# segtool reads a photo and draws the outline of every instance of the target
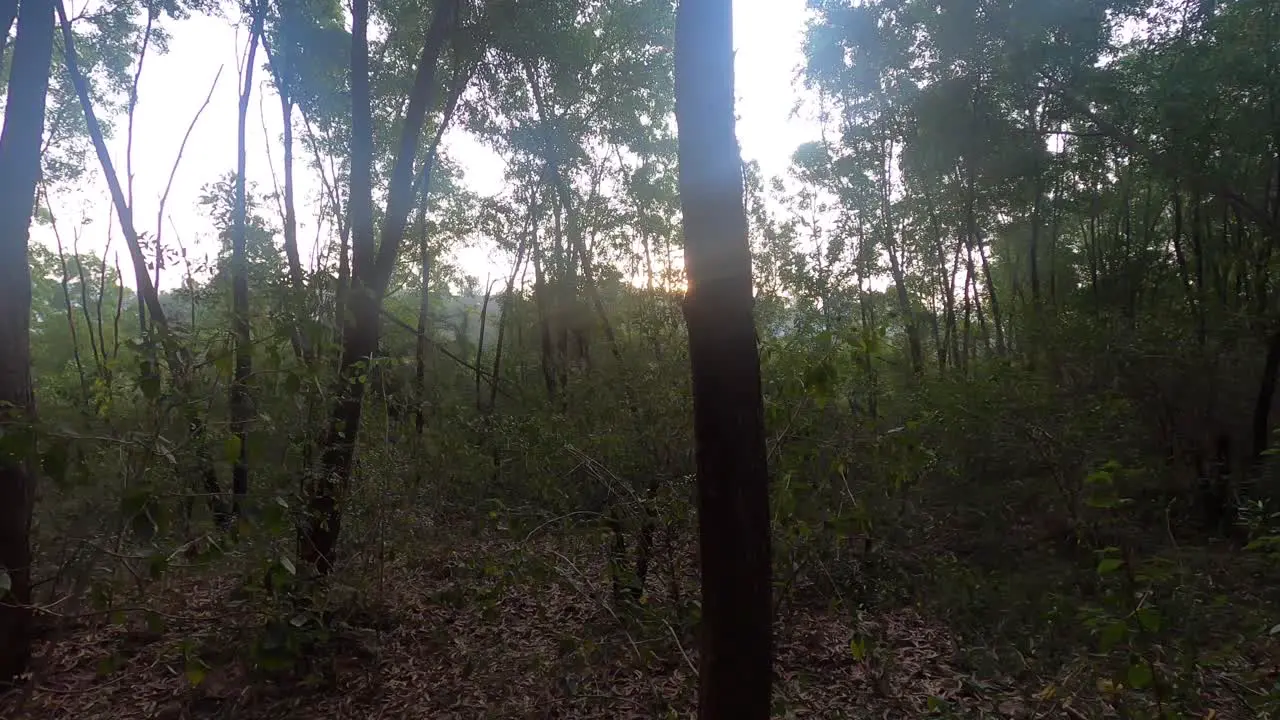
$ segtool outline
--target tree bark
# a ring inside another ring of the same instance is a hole
[[[556,364],[552,334],[547,284],[545,279],[540,248],[535,235],[531,250],[535,273],[534,298],[538,316],[541,367],[548,396],[548,401],[554,402],[558,390]]]
[[[232,469],[232,514],[239,515],[240,506],[248,491],[248,431],[253,413],[249,382],[252,371],[252,351],[249,306],[247,243],[247,219],[246,178],[247,164],[246,141],[247,119],[258,41],[263,29],[266,9],[263,4],[255,8],[248,40],[249,44],[243,86],[239,99],[237,137],[237,168],[233,214],[231,270],[232,276],[232,327],[235,340],[233,379],[229,391],[230,428],[238,443],[238,455]]]
[[[361,421],[365,384],[359,380],[363,366],[377,353],[381,304],[399,252],[414,194],[414,161],[426,114],[434,104],[438,90],[436,81],[438,58],[454,27],[458,5],[455,0],[437,0],[423,47],[395,155],[381,233],[381,245],[376,247],[372,193],[373,133],[368,40],[369,0],[354,0],[351,69],[352,126],[349,212],[352,252],[351,279],[341,320],[342,344],[335,401],[326,427],[317,445],[320,450],[320,466],[311,472],[307,521],[300,531],[299,545],[301,557],[319,576],[327,575],[333,568],[342,521],[338,500],[349,487]]]
[[[288,311],[293,321],[291,342],[296,357],[305,364],[309,364],[312,358],[310,333],[304,329],[305,320],[306,285],[297,240],[296,197],[293,169],[294,160],[293,111],[295,106],[294,97],[288,83],[287,70],[279,66],[280,59],[273,52],[265,37],[259,36],[277,90],[282,118],[283,174],[283,241],[291,289],[291,296]]]
[[[680,188],[688,288],[683,308],[689,333],[698,489],[699,543],[703,578],[699,697],[700,720],[764,720],[770,716],[771,682],[771,558],[768,501],[768,478],[759,359],[753,316],[752,269],[744,208],[741,158],[735,135],[731,0],[681,0],[677,10],[675,74]]]
[[[30,224],[35,207],[36,187],[41,173],[40,150],[44,127],[54,28],[54,9],[51,0],[24,0],[19,10],[0,147],[0,385],[0,425],[6,435],[24,436],[28,441],[15,451],[0,453],[0,577],[7,582],[0,586],[0,686],[13,682],[25,671],[30,657],[31,629],[31,554],[29,537],[35,490],[35,439],[33,428],[36,410],[31,374],[30,329],[32,290],[28,251]]]

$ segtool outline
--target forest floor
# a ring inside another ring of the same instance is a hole
[[[384,565],[360,610],[338,617],[329,636],[307,652],[306,670],[274,675],[248,671],[243,649],[262,625],[261,603],[241,596],[236,576],[167,578],[149,590],[150,623],[138,611],[65,626],[36,646],[35,669],[26,687],[0,698],[0,717],[101,719],[260,718],[690,718],[696,695],[696,658],[692,634],[644,607],[621,619],[607,601],[602,554],[594,542],[545,534],[527,542],[494,537]],[[781,615],[776,632],[775,716],[787,718],[913,718],[918,717],[1081,718],[1126,716],[1098,692],[1086,659],[1052,677],[978,677],[961,659],[957,639],[943,623],[912,608],[865,614],[856,621],[827,607],[793,606]],[[1244,686],[1229,669],[1199,679],[1208,719],[1259,718],[1245,707],[1244,697],[1261,691]]]

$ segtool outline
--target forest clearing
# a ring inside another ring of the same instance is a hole
[[[0,139],[0,718],[691,718],[1103,718],[1280,719],[1280,471],[1276,425],[1280,316],[1280,0],[0,0],[4,127]]]

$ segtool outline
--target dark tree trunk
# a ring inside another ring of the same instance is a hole
[[[702,592],[699,711],[701,720],[764,720],[771,715],[771,564],[767,470],[759,358],[752,312],[751,261],[744,208],[740,154],[735,135],[731,0],[682,0],[676,14],[676,115],[679,133],[679,177],[688,283],[684,312],[688,328],[694,406]]]
[[[549,401],[554,402],[557,394],[557,372],[555,366],[555,357],[548,296],[548,290],[544,274],[541,253],[535,236],[531,250],[535,273],[534,298],[538,316],[541,366]]]
[[[1269,337],[1262,376],[1255,402],[1252,421],[1252,442],[1250,460],[1250,466],[1254,466],[1260,461],[1268,447],[1270,434],[1269,419],[1276,388],[1277,372],[1280,368],[1280,331],[1276,331]]]
[[[40,157],[52,53],[54,7],[51,0],[23,0],[18,16],[3,127],[0,133],[0,407],[0,426],[6,435],[26,436],[29,440],[16,452],[0,454],[0,576],[7,580],[7,589],[0,589],[0,686],[13,682],[26,670],[30,655],[31,631],[31,554],[29,536],[33,506],[35,481],[33,424],[36,412],[30,365],[30,325],[32,288],[28,255],[29,232],[41,168]]]
[[[249,382],[252,371],[252,349],[250,333],[249,297],[248,286],[246,180],[247,163],[246,144],[247,119],[258,41],[265,19],[265,6],[255,8],[249,36],[249,45],[242,90],[239,98],[237,138],[237,170],[233,213],[231,270],[232,274],[232,326],[235,343],[233,379],[230,388],[229,406],[231,431],[238,441],[238,455],[233,466],[232,477],[232,514],[239,515],[241,503],[248,493],[249,466],[248,461],[248,431],[253,413]]]
[[[479,327],[475,359],[474,379],[476,408],[478,412],[485,412],[482,389],[483,373],[482,367],[483,359],[483,348],[487,325],[488,308],[492,298],[492,290],[494,282],[490,281],[487,285],[481,308],[479,320]]]
[[[430,327],[429,308],[430,276],[432,265],[432,254],[426,238],[425,213],[425,201],[419,209],[416,223],[420,244],[419,251],[420,295],[415,354],[415,366],[413,392],[415,407],[415,444],[421,445],[422,437],[426,424],[426,372]],[[415,472],[421,471],[416,468]]]
[[[890,259],[891,271],[895,286],[897,300],[907,334],[913,374],[917,377],[923,375],[923,354],[918,326],[906,285],[905,274],[890,238],[886,245]]]
[[[1207,341],[1207,292],[1205,274],[1205,264],[1201,210],[1202,199],[1198,196],[1193,196],[1192,203],[1191,235],[1195,274],[1197,318],[1197,336],[1199,345],[1203,348]]]
[[[319,441],[320,465],[311,472],[307,521],[300,532],[299,546],[302,559],[320,575],[327,575],[333,568],[342,523],[338,501],[349,487],[360,426],[365,383],[358,381],[365,363],[377,353],[381,304],[395,264],[414,197],[414,159],[427,112],[435,105],[438,58],[452,31],[459,5],[451,0],[437,0],[420,57],[393,164],[381,234],[381,244],[376,246],[372,194],[373,134],[368,41],[369,1],[357,0],[353,4],[351,71],[352,116],[350,190],[349,205],[352,249],[351,282],[342,319],[342,347],[334,403],[327,426]]]
[[[1196,303],[1192,288],[1185,256],[1182,245],[1183,225],[1183,209],[1182,196],[1175,183],[1175,188],[1173,192],[1173,221],[1174,221],[1172,242],[1180,280],[1183,287],[1185,300],[1189,310],[1195,315],[1196,309]]]

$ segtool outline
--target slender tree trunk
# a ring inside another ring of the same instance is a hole
[[[913,375],[919,378],[923,373],[923,354],[918,326],[906,285],[905,274],[899,260],[898,255],[891,241],[886,246],[889,254],[891,271],[895,286],[897,300],[907,334]]]
[[[923,356],[919,328],[906,285],[905,273],[899,258],[895,237],[891,205],[891,182],[893,163],[893,142],[889,137],[886,129],[884,140],[884,160],[882,169],[881,210],[883,229],[883,239],[889,256],[891,273],[894,282],[899,309],[907,336],[913,376],[919,378],[923,373]],[[824,297],[824,313],[827,304]]]
[[[1174,223],[1172,240],[1175,258],[1180,279],[1184,292],[1184,297],[1188,310],[1194,315],[1196,311],[1196,303],[1190,279],[1184,251],[1182,246],[1183,224],[1183,209],[1182,196],[1175,183],[1175,188],[1173,192],[1173,219]]]
[[[425,377],[429,345],[430,274],[433,266],[431,250],[426,238],[425,215],[425,201],[419,208],[416,223],[418,236],[420,240],[419,254],[420,294],[415,356],[414,384],[413,388],[415,407],[415,442],[420,444],[425,429],[426,387]]]
[[[90,407],[91,396],[82,362],[79,344],[79,336],[69,286],[70,275],[61,238],[56,227],[56,220],[50,220],[53,227],[60,268],[60,283],[71,343],[74,363],[76,367],[81,391],[81,398],[82,408],[86,409]],[[50,204],[46,192],[46,209],[53,219],[53,210]],[[89,334],[92,343],[92,327],[89,327]]]
[[[1030,238],[1028,251],[1030,283],[1032,296],[1033,318],[1038,319],[1038,313],[1041,302],[1041,287],[1039,263],[1039,244],[1041,229],[1042,199],[1044,193],[1041,173],[1038,161],[1035,167],[1034,195],[1030,219]]]
[[[237,140],[237,167],[232,226],[232,321],[235,344],[233,379],[230,388],[230,428],[238,443],[238,454],[232,471],[232,513],[238,516],[242,501],[247,496],[249,475],[248,448],[248,432],[253,414],[249,383],[252,372],[252,347],[250,333],[249,296],[248,286],[246,180],[247,162],[246,145],[247,117],[259,36],[262,32],[265,16],[265,6],[255,7],[248,40],[249,44],[242,91],[239,98]]]
[[[294,160],[293,114],[295,103],[285,69],[279,66],[280,59],[275,56],[265,38],[261,38],[262,46],[267,58],[268,67],[274,79],[280,104],[282,124],[283,168],[283,241],[291,289],[288,312],[292,320],[291,344],[296,358],[305,364],[310,364],[312,357],[312,336],[308,330],[309,320],[306,310],[306,281],[303,272],[297,238],[296,195],[293,168]]]
[[[533,244],[533,236],[536,231],[536,196],[530,198],[529,218],[526,231],[517,250],[516,258],[503,295],[503,304],[499,318],[491,380],[488,411],[492,412],[496,406],[496,402],[505,334],[509,317],[515,305],[515,281],[525,260],[528,247]]]
[[[482,389],[483,373],[482,367],[483,359],[483,345],[486,332],[488,311],[489,306],[492,296],[493,280],[486,284],[486,290],[483,300],[479,320],[479,329],[475,357],[475,367],[474,376],[476,408],[478,412],[485,412]]]
[[[688,288],[684,305],[693,382],[702,590],[699,710],[700,720],[766,720],[771,712],[771,563],[767,470],[759,358],[752,312],[751,261],[744,208],[740,154],[735,135],[731,0],[681,0],[676,14],[676,114],[679,133],[679,180],[683,217]]]
[[[558,385],[554,348],[547,288],[539,246],[535,236],[532,249],[532,255],[535,273],[534,299],[538,315],[539,329],[541,367],[549,401],[554,402],[556,397]]]
[[[1201,212],[1202,199],[1197,195],[1192,197],[1192,211],[1191,234],[1195,273],[1197,317],[1197,333],[1198,343],[1203,349],[1207,342],[1207,291],[1205,277],[1205,261],[1202,237],[1203,230]]]
[[[962,372],[967,377],[970,364],[972,341],[971,318],[973,298],[970,293],[973,273],[972,263],[969,263],[966,268],[963,290],[963,301],[962,352],[960,356]]]
[[[35,490],[35,433],[36,408],[31,374],[30,331],[32,288],[28,251],[30,224],[35,206],[36,188],[41,172],[40,158],[52,53],[54,10],[51,0],[23,0],[17,16],[17,29],[0,140],[0,428],[6,436],[27,438],[18,449],[0,454],[0,577],[7,581],[0,588],[0,686],[9,685],[24,672],[30,659],[31,633],[31,552],[29,539]]]
[[[954,289],[955,281],[961,267],[960,253],[963,247],[963,240],[957,241],[950,268],[948,282],[945,290],[949,305],[947,321],[947,335],[950,339],[950,348],[953,366],[964,369],[960,347],[960,334],[954,296]],[[968,333],[968,303],[967,280],[962,293],[965,311],[965,320],[964,333]],[[966,355],[968,346],[966,340],[965,349]]]
[[[352,254],[351,282],[342,319],[342,348],[334,404],[325,430],[316,446],[320,449],[320,466],[310,473],[312,482],[308,492],[308,519],[300,531],[299,546],[302,560],[323,577],[333,569],[341,526],[339,500],[349,488],[361,422],[365,383],[358,381],[363,366],[377,354],[381,303],[390,280],[413,200],[415,156],[426,114],[435,103],[438,59],[454,27],[458,5],[451,0],[437,0],[421,53],[392,168],[380,246],[376,246],[372,193],[373,131],[368,42],[369,0],[355,0],[352,13],[351,90],[352,105],[350,195],[349,202]]]
[[[89,96],[87,81],[79,69],[72,28],[61,0],[55,0],[55,8],[61,29],[66,67],[82,108],[88,130],[103,171],[138,280],[138,295],[150,313],[153,326],[158,330],[173,383],[180,395],[190,398],[193,388],[189,351],[177,344],[172,334],[155,286],[146,272],[146,262],[133,220],[132,209],[127,202]],[[216,522],[224,526],[229,516],[220,499],[220,488],[215,468],[206,443],[207,427],[195,403],[186,403],[186,420],[188,424],[188,436],[195,453],[193,473],[200,476]],[[115,336],[118,343],[120,335],[117,327]]]
[[[979,260],[983,270],[983,274],[991,309],[992,320],[995,331],[997,354],[1003,355],[1009,345],[1003,329],[1004,324],[990,267],[983,243],[979,238],[977,245]]]

